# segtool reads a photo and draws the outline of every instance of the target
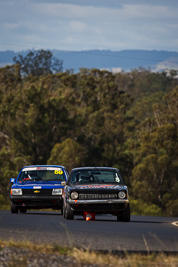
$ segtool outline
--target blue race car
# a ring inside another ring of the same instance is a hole
[[[68,178],[68,172],[66,168],[62,166],[54,165],[33,165],[31,166],[26,166],[22,168],[17,178],[11,178],[10,180],[12,184],[10,193],[11,207],[11,213],[18,213],[18,210],[24,214],[28,209],[41,209],[48,208],[57,209],[63,210],[63,199],[62,201],[63,187],[62,182],[66,182]]]

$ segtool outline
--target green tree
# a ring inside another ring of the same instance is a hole
[[[27,164],[28,160],[27,158],[23,157],[20,158],[13,154],[13,152],[10,148],[10,146],[4,146],[0,151],[0,193],[6,201],[9,199],[10,189],[10,178],[16,178],[19,172],[19,171],[22,167],[23,166]]]
[[[177,192],[178,184],[176,175],[178,166],[177,147],[177,117],[178,109],[177,105],[178,93],[176,76],[175,72],[169,76],[164,73],[152,73],[144,69],[134,70],[129,73],[123,73],[114,74],[108,71],[93,69],[81,69],[79,73],[66,72],[54,73],[49,73],[40,77],[31,75],[25,76],[20,76],[20,65],[16,65],[0,68],[0,133],[2,133],[2,142],[0,142],[0,167],[1,173],[0,184],[8,198],[9,176],[14,176],[25,164],[46,164],[47,162],[66,165],[70,169],[77,166],[112,166],[120,168],[126,181],[130,188],[129,192],[137,210],[137,203],[143,203],[143,209],[149,204],[146,214],[160,214],[160,210],[166,214],[175,216],[177,207]]]
[[[178,90],[178,86],[163,97],[162,104],[153,104],[154,113],[154,117],[148,128],[148,120],[144,123],[140,124],[138,137],[140,144],[136,153],[136,163],[133,172],[133,180],[132,187],[134,196],[139,198],[147,202],[158,205],[165,211],[170,204],[169,200],[177,200],[177,179],[176,174],[178,170],[177,157],[178,146],[177,133],[177,108],[176,98]]]
[[[57,164],[66,166],[66,167],[70,172],[72,168],[82,166],[84,162],[83,161],[84,153],[83,149],[76,141],[69,138],[68,138],[63,141],[63,142],[55,144],[54,148],[52,149],[50,158],[48,160],[48,164]]]
[[[17,55],[19,56],[13,58],[14,62],[20,66],[20,70],[22,75],[28,75],[30,74],[34,76],[48,75],[46,74],[61,72],[63,68],[63,61],[54,57],[53,56],[51,51],[41,49],[43,50],[31,51],[25,56],[21,55]]]

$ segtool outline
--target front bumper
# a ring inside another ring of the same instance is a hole
[[[81,205],[86,204],[86,205],[89,204],[112,204],[125,203],[129,203],[129,200],[127,199],[114,199],[98,200],[74,200],[68,199],[68,201],[67,202],[72,205],[75,204],[73,205],[77,204],[78,205],[83,204]]]
[[[10,200],[12,201],[14,205],[20,208],[20,207],[33,208],[53,208],[58,209],[56,208],[62,207],[63,202],[61,194],[57,196],[10,196]]]
[[[128,204],[129,204],[129,200],[127,199],[116,199],[98,200],[79,200],[75,201],[75,200],[68,199],[67,201],[70,206],[71,206],[72,210],[79,214],[82,214],[84,210],[85,211],[92,212],[98,214],[111,214],[116,215],[120,213],[122,211],[126,209]]]

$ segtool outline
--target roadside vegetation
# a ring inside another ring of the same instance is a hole
[[[177,72],[173,70],[168,74],[166,72],[154,73],[149,70],[140,68],[126,73],[122,72],[114,74],[106,70],[92,69],[81,69],[77,74],[70,70],[63,73],[61,61],[52,60],[52,55],[44,51],[30,54],[25,58],[20,57],[15,59],[15,65],[0,68],[0,203],[1,209],[9,203],[10,177],[17,177],[18,172],[24,165],[39,164],[58,164],[66,166],[70,172],[73,167],[82,166],[107,166],[116,167],[120,169],[129,188],[132,214],[178,216],[178,201],[177,197],[178,187],[177,173],[178,167],[177,117],[178,111],[178,85]],[[30,69],[26,67],[31,62]],[[45,57],[49,64],[46,64]]]
[[[47,266],[51,265],[60,266],[88,266],[92,267],[100,266],[121,267],[130,266],[134,267],[143,266],[156,266],[154,267],[165,266],[176,267],[178,264],[178,260],[177,255],[167,255],[163,253],[150,253],[148,250],[146,254],[136,253],[129,253],[126,251],[118,255],[115,255],[111,253],[104,253],[91,251],[86,249],[70,248],[64,247],[60,247],[56,245],[39,245],[28,242],[24,242],[4,241],[0,240],[0,253],[2,261],[2,266],[18,266],[22,267],[31,266]]]

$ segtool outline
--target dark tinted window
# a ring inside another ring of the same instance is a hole
[[[65,177],[62,168],[48,167],[34,167],[30,168],[24,168],[21,173],[18,179],[18,181],[35,181],[39,180],[48,181],[65,181]]]
[[[123,184],[122,178],[119,172],[115,170],[90,170],[84,169],[86,170],[77,170],[72,172],[70,178],[70,183],[73,184],[84,184],[93,183],[97,183],[101,184],[102,183],[107,184],[109,183],[114,184],[112,183],[119,184]]]

